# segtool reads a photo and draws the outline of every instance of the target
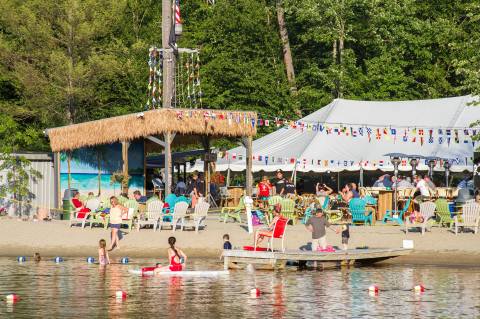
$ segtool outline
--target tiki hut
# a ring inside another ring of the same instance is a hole
[[[255,112],[198,109],[157,109],[71,125],[47,129],[46,134],[49,138],[52,151],[57,153],[81,148],[121,142],[122,148],[123,170],[128,176],[128,152],[129,142],[141,138],[147,139],[158,144],[164,149],[165,157],[165,178],[167,182],[166,189],[169,190],[169,174],[171,166],[171,145],[174,139],[181,140],[189,136],[202,136],[204,141],[213,138],[225,137],[234,138],[241,138],[246,148],[251,150],[252,138],[256,133],[257,116]],[[251,153],[246,165],[247,175],[247,193],[251,194],[252,177],[251,172]],[[206,150],[209,143],[203,143]]]

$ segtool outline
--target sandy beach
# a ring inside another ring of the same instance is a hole
[[[373,248],[392,248],[401,247],[404,239],[414,239],[414,253],[409,256],[396,258],[388,261],[394,263],[405,263],[449,265],[480,265],[480,247],[476,244],[479,236],[469,232],[456,235],[444,228],[433,227],[431,231],[424,235],[414,232],[404,235],[403,228],[396,226],[377,226],[369,227],[359,226],[351,228],[351,238],[349,246],[352,248],[366,246]],[[68,221],[37,222],[3,218],[0,221],[0,256],[30,256],[37,252],[44,256],[81,257],[97,255],[97,242],[102,238],[109,240],[110,231],[97,227],[91,228],[69,227]],[[189,256],[195,258],[219,258],[223,242],[222,237],[224,233],[229,233],[233,247],[241,247],[245,245],[251,245],[253,236],[248,234],[245,224],[219,222],[214,214],[207,221],[207,227],[197,234],[192,231],[176,231],[174,235],[177,239],[178,246],[184,249]],[[114,258],[125,256],[132,258],[139,257],[155,257],[164,258],[167,246],[167,238],[172,235],[172,231],[168,229],[154,232],[150,229],[133,230],[129,232],[124,230],[120,249],[116,249],[110,254]],[[311,237],[301,223],[287,228],[286,243],[287,249],[297,249],[309,243]],[[341,237],[329,229],[327,235],[329,244],[340,247]]]

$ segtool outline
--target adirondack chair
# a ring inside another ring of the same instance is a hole
[[[187,202],[181,201],[182,202],[177,202],[177,203],[174,208],[174,213],[172,219],[172,232],[175,232],[177,227],[180,222],[180,229],[183,230],[185,216],[187,215],[187,211],[189,206]]]
[[[158,199],[147,202],[146,209],[146,219],[144,220],[138,220],[137,223],[137,231],[139,231],[141,226],[149,225],[153,225],[153,230],[156,231],[160,217],[162,213],[163,207],[163,202]]]
[[[82,228],[84,228],[88,218],[90,217],[91,213],[89,212],[84,212],[74,211],[71,216],[70,221],[70,227],[71,227],[76,224],[80,224]]]
[[[461,226],[464,232],[466,228],[471,228],[475,235],[478,231],[480,219],[480,205],[474,202],[470,202],[462,205],[462,216],[458,216],[458,215],[454,217],[455,229],[455,234],[458,235],[458,228]]]
[[[420,222],[411,222],[409,218],[406,219],[405,226],[405,231],[406,235],[408,233],[408,229],[414,227],[420,228],[421,230],[422,235],[427,231],[428,223],[429,225],[430,221],[434,216],[435,209],[436,207],[435,203],[431,202],[424,202],[420,204],[420,213],[424,221]]]
[[[95,197],[91,197],[86,201],[85,206],[85,207],[89,209],[90,211],[87,218],[85,219],[83,223],[83,227],[85,227],[88,222],[91,226],[91,222],[95,213],[99,208],[101,204],[101,202],[99,198]]]
[[[281,203],[283,199],[281,196],[275,195],[277,196],[271,196],[268,200],[268,212],[266,215],[267,219],[266,222],[269,223],[270,223],[272,217],[272,213],[275,205],[280,204],[282,204]]]
[[[170,213],[172,212],[177,201],[177,196],[174,194],[169,194],[165,199],[165,203],[167,207],[164,207],[163,210],[164,216],[163,214],[162,220],[167,222],[171,222],[172,218],[171,219]]]
[[[352,216],[352,226],[356,223],[362,223],[366,226],[368,222],[372,226],[372,211],[371,213],[370,211],[368,215],[365,215],[366,211],[365,206],[366,208],[366,202],[363,200],[359,198],[354,198],[350,200],[349,205],[349,209]]]
[[[403,209],[401,210],[387,210],[383,220],[384,225],[387,221],[390,221],[398,223],[399,225],[403,225],[403,218],[406,212],[407,211],[411,201],[411,198],[408,198],[404,205]]]
[[[204,226],[205,228],[205,222],[208,212],[210,205],[208,202],[203,201],[196,204],[195,207],[194,213],[191,217],[191,218],[187,220],[188,219],[184,218],[183,228],[187,227],[191,227],[195,229],[196,233],[198,233],[200,226]]]
[[[121,225],[127,225],[127,227],[130,231],[132,229],[133,223],[138,211],[138,204],[136,200],[131,199],[126,201],[123,205],[124,207],[128,208],[128,212],[126,217],[122,218],[122,222]]]
[[[97,213],[91,215],[89,222],[90,224],[90,228],[92,228],[94,224],[96,224],[100,226],[103,226],[104,229],[108,229],[107,228],[109,224],[109,215],[101,212],[97,212]]]
[[[241,223],[241,213],[246,210],[245,209],[244,200],[244,196],[242,196],[239,201],[239,202],[238,206],[232,207],[223,207],[219,216],[220,222],[223,218],[223,220],[225,224],[230,217],[234,220],[232,221],[239,220],[237,221]]]
[[[441,226],[446,225],[450,228],[453,226],[454,222],[454,218],[451,217],[451,214],[447,199],[441,198],[440,198],[435,201],[436,209],[436,214],[438,217],[438,222]]]
[[[284,242],[285,238],[286,228],[289,221],[289,219],[287,218],[279,218],[276,222],[270,234],[265,234],[264,232],[263,236],[268,238],[268,244],[267,248],[273,251],[273,240],[276,239],[280,239],[281,241],[281,248],[283,253],[285,250]],[[258,232],[267,230],[270,228],[264,227],[256,230],[254,239],[255,237],[254,251],[258,250],[257,249],[257,240],[259,235]]]
[[[122,196],[118,196],[118,200],[119,204],[124,205],[129,199],[126,197]]]
[[[182,195],[178,197],[177,198],[177,203],[182,202],[186,202],[188,204],[192,203],[191,202],[191,200],[183,195]]]
[[[295,225],[298,218],[297,214],[295,212],[295,201],[292,199],[284,198],[280,203],[282,208],[281,209],[281,215],[286,218],[287,218],[292,221],[292,224]]]

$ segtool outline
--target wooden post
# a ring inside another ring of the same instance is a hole
[[[171,47],[174,41],[174,36],[172,32],[173,28],[173,21],[172,17],[173,9],[171,0],[162,0],[162,48],[164,49],[163,56],[163,99],[162,104],[163,108],[172,108],[172,99],[174,95],[175,63],[175,55]]]
[[[60,176],[61,169],[60,165],[61,165],[60,153],[55,151],[54,156],[54,169],[55,175],[54,182],[55,194],[54,198],[55,204],[55,208],[59,209],[62,205],[61,184],[61,174]]]
[[[128,151],[130,144],[130,142],[126,141],[122,141],[122,164],[123,162],[122,168],[124,180],[122,183],[122,193],[124,193],[128,194],[128,188],[129,190],[128,183],[129,174],[128,169]]]
[[[244,146],[246,149],[246,155],[245,153],[246,159],[246,195],[248,196],[252,196],[253,190],[253,184],[252,163],[252,136],[242,137],[242,142]]]
[[[165,193],[165,197],[169,195],[171,193],[172,177],[171,171],[172,169],[171,143],[173,139],[172,134],[173,133],[164,133],[164,138],[165,146],[164,153],[165,163],[164,169]]]
[[[209,172],[209,162],[208,162],[204,160],[204,177],[205,191],[204,189],[205,195],[205,200],[209,202],[210,179]],[[202,139],[202,144],[204,148],[205,152],[205,154],[210,152],[210,138],[207,136],[203,136]]]

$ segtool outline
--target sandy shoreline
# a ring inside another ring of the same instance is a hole
[[[388,263],[399,264],[452,265],[480,266],[480,246],[476,245],[479,236],[472,233],[462,233],[457,236],[443,228],[434,228],[423,236],[419,233],[410,233],[406,236],[399,226],[386,226],[364,227],[351,227],[351,248],[366,246],[373,248],[388,248],[401,247],[403,239],[414,239],[415,248],[414,253],[408,256],[399,257],[388,261]],[[68,223],[64,221],[40,222],[25,222],[12,219],[0,219],[0,257],[30,256],[37,251],[43,256],[83,257],[97,255],[97,241],[103,238],[109,241],[109,230],[98,228],[89,228],[83,229],[76,227],[69,228]],[[252,235],[248,234],[245,226],[237,223],[221,223],[213,216],[207,220],[207,228],[198,234],[192,231],[176,231],[174,235],[177,239],[178,245],[192,258],[219,258],[223,242],[221,237],[226,233],[230,234],[232,244],[236,247],[252,244]],[[167,238],[173,235],[172,231],[166,229],[154,232],[150,229],[143,229],[138,233],[136,229],[129,233],[127,231],[121,241],[121,248],[111,253],[113,259],[127,256],[131,258],[148,257],[164,258],[167,246]],[[297,249],[310,242],[310,234],[304,230],[302,224],[288,227],[286,237],[287,249]],[[327,235],[329,244],[340,246],[341,238],[332,231],[328,230]]]

